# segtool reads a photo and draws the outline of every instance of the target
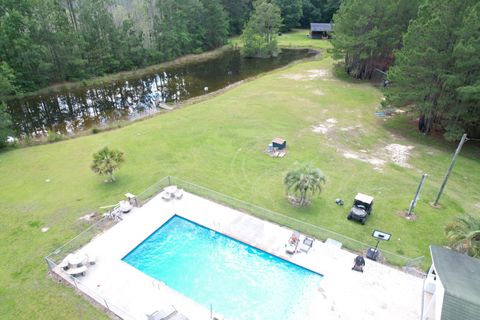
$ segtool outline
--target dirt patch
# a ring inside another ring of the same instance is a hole
[[[329,70],[321,69],[312,69],[306,71],[309,73],[308,78],[314,80],[312,79],[322,78],[326,78],[330,77],[330,73]]]
[[[318,90],[314,90],[312,93],[317,96],[322,96],[326,94],[320,90],[316,89]]]
[[[396,164],[402,167],[408,168],[412,168],[410,164],[408,164],[408,160],[410,156],[411,150],[415,147],[411,146],[407,146],[398,144],[390,144],[385,147],[385,149],[389,155],[391,161]]]
[[[412,212],[409,216],[407,211],[400,211],[396,213],[401,217],[406,219],[407,220],[411,221],[415,221],[417,220],[417,216]]]
[[[284,74],[280,77],[287,79],[297,81],[306,81],[318,79],[329,79],[331,75],[329,70],[321,69],[310,69],[312,70],[307,70],[306,73],[286,74]]]
[[[344,151],[342,154],[345,158],[358,160],[373,165],[375,170],[381,171],[386,162],[385,160],[378,158],[370,156],[369,155],[364,153],[360,154],[355,152],[349,151]]]
[[[334,127],[337,122],[337,120],[333,118],[329,118],[324,123],[312,126],[312,130],[314,133],[318,133],[325,134],[331,129]]]
[[[307,80],[305,75],[301,74],[285,74],[280,77],[282,78],[297,81]]]
[[[96,212],[91,212],[93,213],[87,214],[79,218],[78,220],[85,221],[87,222],[94,221],[98,220],[98,217]]]
[[[344,127],[340,128],[341,131],[346,132],[359,129],[363,126],[360,125],[358,125],[354,126]]]
[[[319,125],[313,126],[312,129],[313,132],[316,133],[326,134],[329,130],[330,128],[321,124]]]

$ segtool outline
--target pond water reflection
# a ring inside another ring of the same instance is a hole
[[[277,58],[265,59],[246,59],[241,56],[238,50],[228,50],[219,56],[205,61],[189,63],[160,69],[146,75],[129,77],[96,86],[89,87],[85,86],[53,93],[27,97],[13,100],[9,102],[9,112],[12,116],[16,128],[19,133],[34,134],[43,134],[49,129],[65,133],[73,133],[95,127],[101,127],[118,120],[130,120],[171,108],[165,104],[171,105],[184,100],[218,90],[246,78],[284,66],[293,61],[316,54],[309,50],[302,50],[284,49]]]

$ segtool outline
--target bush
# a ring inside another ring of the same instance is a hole
[[[5,147],[7,144],[7,137],[12,134],[11,125],[12,124],[11,117],[7,112],[6,109],[6,105],[2,103],[0,103],[0,149]]]
[[[52,143],[64,140],[65,139],[64,135],[58,132],[56,132],[52,130],[48,130],[47,135],[47,141],[50,143]]]

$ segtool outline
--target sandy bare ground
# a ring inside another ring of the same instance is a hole
[[[397,143],[393,143],[386,145],[381,143],[373,150],[368,150],[362,149],[357,151],[349,148],[342,147],[338,140],[341,139],[334,133],[339,132],[350,133],[354,136],[358,136],[362,129],[361,125],[342,127],[337,127],[338,121],[334,118],[329,118],[324,121],[316,124],[312,126],[311,130],[315,133],[324,135],[328,135],[329,141],[335,141],[335,146],[338,152],[342,154],[346,158],[371,164],[376,171],[381,171],[386,163],[393,163],[404,168],[413,168],[408,162],[412,152],[414,150],[414,146]],[[396,141],[396,137],[391,137]]]
[[[332,75],[331,74],[330,70],[322,69],[313,69],[309,70],[305,70],[307,71],[303,73],[285,74],[280,77],[280,78],[292,80],[297,81],[308,81],[318,79],[330,79]]]

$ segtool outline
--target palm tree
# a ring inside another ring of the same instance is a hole
[[[284,179],[284,184],[286,188],[287,192],[292,191],[300,197],[295,199],[300,206],[306,206],[309,202],[308,193],[310,192],[313,196],[316,192],[320,193],[322,189],[321,186],[326,180],[324,175],[320,169],[311,167],[310,163],[299,167],[287,173]]]
[[[450,222],[445,228],[447,238],[451,247],[457,251],[462,252],[474,257],[480,257],[480,216],[465,215],[457,217],[454,221]]]
[[[113,174],[115,170],[119,168],[120,163],[124,162],[124,156],[123,152],[116,150],[111,150],[107,147],[105,147],[93,155],[93,163],[91,167],[92,171],[101,175],[105,175],[109,177],[109,182],[115,181],[115,178]]]

